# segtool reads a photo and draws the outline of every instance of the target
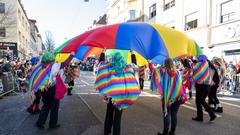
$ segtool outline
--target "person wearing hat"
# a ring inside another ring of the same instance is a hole
[[[212,82],[212,79],[210,74],[210,70],[207,58],[208,57],[202,54],[197,57],[197,60],[192,62],[191,66],[193,70],[193,82],[195,83],[196,95],[196,99],[197,115],[196,117],[192,118],[192,120],[202,122],[203,120],[203,114],[202,105],[208,113],[210,117],[210,121],[211,121],[215,120],[216,116],[209,106],[206,102],[205,100],[207,96],[210,89],[210,86]]]
[[[59,73],[60,69],[62,69],[67,66],[72,59],[74,54],[73,51],[71,54],[69,58],[64,62],[60,63],[54,62],[55,61],[55,57],[53,53],[49,52],[46,52],[42,57],[41,64],[42,68],[45,68],[50,66],[50,74],[49,79],[47,83],[46,87],[41,90],[43,105],[38,119],[36,123],[36,125],[39,129],[43,129],[48,116],[49,111],[50,113],[49,129],[50,128],[55,129],[60,127],[60,125],[58,123],[58,112],[59,108],[60,100],[55,98],[56,90],[56,78]]]

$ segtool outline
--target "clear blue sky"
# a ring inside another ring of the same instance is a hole
[[[104,0],[89,0],[89,2],[84,2],[84,0],[22,0],[22,3],[27,13],[29,19],[33,19],[37,20],[37,25],[41,35],[44,41],[45,35],[45,31],[51,31],[54,37],[56,44],[56,46],[58,46],[64,42],[66,37],[68,39],[77,35],[78,35],[87,30],[88,27],[92,24],[94,19],[98,19],[100,15],[101,17],[106,11],[106,1]]]

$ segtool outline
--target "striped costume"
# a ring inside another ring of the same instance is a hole
[[[181,100],[185,96],[185,92],[182,86],[182,80],[181,76],[179,72],[173,76],[169,75],[165,69],[161,68],[157,68],[153,70],[153,90],[159,92],[163,98],[163,102],[164,112],[167,112],[167,108],[176,101]]]
[[[193,81],[198,84],[211,85],[212,81],[210,74],[210,71],[209,66],[207,61],[200,61],[197,63],[190,64],[192,65],[193,73]]]
[[[120,110],[126,109],[130,106],[136,101],[140,94],[140,92],[137,81],[134,76],[135,72],[133,65],[128,65],[124,68],[122,73],[118,73],[118,74],[114,71],[113,67],[110,66],[110,64],[104,63],[100,63],[98,70],[98,71],[95,84],[96,89],[101,95],[111,97],[112,99],[113,104]]]
[[[225,78],[225,73],[226,75],[225,70],[222,66],[214,65],[218,74],[220,82],[219,80],[220,85],[224,80]]]
[[[37,91],[38,89],[42,90],[45,89],[49,79],[51,70],[53,63],[48,63],[50,64],[40,64],[36,66],[36,67],[31,70],[29,70],[26,80],[24,83],[26,91],[33,91],[31,90]]]

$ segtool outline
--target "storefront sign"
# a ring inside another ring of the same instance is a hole
[[[9,49],[9,50],[12,54],[14,57],[18,57],[17,48],[17,43],[11,42],[0,42],[0,50],[5,50]]]

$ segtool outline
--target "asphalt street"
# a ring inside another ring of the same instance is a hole
[[[0,99],[0,135],[39,135],[43,134],[52,135],[103,135],[103,125],[105,116],[106,106],[101,96],[94,90],[94,84],[95,78],[92,73],[86,72],[81,72],[80,78],[76,80],[75,87],[73,96],[67,96],[60,102],[59,120],[60,128],[56,130],[48,130],[48,120],[44,130],[37,129],[34,125],[39,115],[31,115],[26,112],[26,109],[30,102],[27,96],[10,96]],[[220,99],[224,108],[224,113],[216,115],[218,117],[214,122],[210,122],[206,112],[204,116],[204,122],[195,122],[190,119],[196,115],[196,109],[194,99],[181,106],[178,115],[178,126],[176,131],[176,135],[240,135],[240,98],[226,96],[222,96]],[[149,88],[149,82],[146,82],[140,97],[133,106],[123,112],[121,132],[122,135],[156,135],[158,131],[162,131],[163,127],[162,113],[160,99],[160,95],[150,91]]]

